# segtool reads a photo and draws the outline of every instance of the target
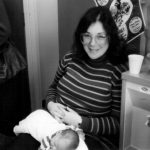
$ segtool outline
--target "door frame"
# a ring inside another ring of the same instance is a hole
[[[28,68],[29,84],[30,90],[31,106],[32,110],[34,110],[40,107],[41,107],[42,92],[41,89],[41,78],[40,71],[41,73],[40,65],[39,46],[39,36],[38,21],[37,14],[38,16],[37,7],[37,0],[23,0],[24,15],[25,21],[25,30],[26,44],[26,48],[27,58]]]

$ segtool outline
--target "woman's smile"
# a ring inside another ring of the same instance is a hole
[[[89,40],[88,43],[84,44],[83,42],[83,46],[88,56],[92,59],[96,59],[104,55],[104,54],[108,49],[109,45],[108,38],[107,39],[106,34],[103,26],[102,23],[97,21],[98,22],[93,23],[88,29],[86,34],[84,38],[85,42],[87,42],[87,40]],[[90,39],[86,39],[87,38],[88,38]]]

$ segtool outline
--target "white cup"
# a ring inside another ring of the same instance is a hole
[[[144,57],[144,56],[137,54],[132,54],[128,56],[129,62],[129,72],[133,74],[139,74],[140,72]]]

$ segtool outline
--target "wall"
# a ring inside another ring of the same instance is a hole
[[[60,57],[62,57],[65,53],[66,51],[70,50],[72,43],[73,38],[73,34],[77,25],[78,22],[80,18],[87,9],[93,6],[95,6],[94,0],[59,0],[58,3],[58,8],[59,26],[59,49]]]
[[[39,40],[40,60],[41,78],[41,83],[42,97],[45,97],[46,91],[47,93],[48,86],[52,81],[54,77],[58,63],[59,55],[58,33],[58,7],[57,0],[37,0],[38,21],[39,33]]]

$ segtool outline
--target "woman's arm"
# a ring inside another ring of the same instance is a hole
[[[46,104],[47,104],[51,101],[56,102],[57,92],[57,86],[59,81],[63,76],[66,72],[67,62],[68,64],[67,58],[67,54],[63,57],[64,58],[60,60],[59,63],[58,69],[57,69],[54,80],[50,86],[49,86],[46,98]]]
[[[46,105],[48,110],[53,116],[54,117],[59,121],[60,121],[60,120],[64,115],[63,111],[61,110],[64,110],[66,107],[65,106],[61,104],[56,102],[57,94],[58,94],[57,91],[57,86],[59,82],[59,81],[63,76],[66,72],[66,68],[70,59],[68,59],[69,53],[65,55],[63,59],[59,62],[58,70],[57,71],[53,82],[50,86],[47,93],[46,100]]]

